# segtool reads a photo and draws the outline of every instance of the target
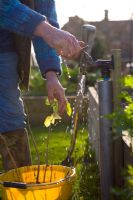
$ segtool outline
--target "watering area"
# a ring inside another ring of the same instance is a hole
[[[71,200],[98,200],[99,190],[98,185],[99,187],[99,182],[97,170],[96,166],[94,166],[94,159],[89,145],[88,132],[84,133],[88,128],[85,123],[87,122],[86,117],[83,112],[85,91],[86,74],[84,73],[86,70],[87,58],[91,63],[90,56],[91,48],[93,43],[95,32],[95,27],[91,26],[85,26],[83,30],[84,40],[90,46],[87,46],[89,54],[83,53],[80,59],[81,70],[78,79],[77,93],[74,104],[72,107],[71,125],[67,127],[67,134],[69,134],[69,145],[65,147],[64,158],[59,162],[55,164],[51,164],[50,159],[50,146],[52,131],[53,127],[48,128],[47,131],[46,138],[41,140],[41,142],[45,141],[45,152],[43,152],[43,156],[42,163],[46,163],[41,165],[41,161],[37,143],[35,138],[32,133],[32,128],[28,127],[35,151],[37,164],[36,165],[18,168],[11,170],[4,174],[0,175],[0,186],[2,190],[2,199],[5,200]],[[58,144],[59,146],[65,142],[62,139]],[[71,77],[68,69],[68,78],[72,78]],[[76,150],[78,143],[81,145]],[[54,125],[58,128],[58,123]],[[80,128],[80,138],[79,135],[79,126]],[[74,190],[71,189],[74,184]],[[58,150],[55,154],[59,154]],[[82,154],[78,153],[82,151]]]
[[[62,124],[58,122],[53,126],[42,132],[40,143],[36,145],[40,133],[37,131],[35,137],[35,141],[31,129],[29,129],[31,133],[31,139],[33,143],[36,160],[34,161],[35,165],[12,170],[4,174],[0,175],[0,183],[2,191],[2,198],[5,200],[10,199],[14,200],[19,199],[25,200],[29,199],[32,200],[36,199],[53,200],[99,200],[101,195],[105,200],[110,199],[110,189],[112,186],[112,179],[114,178],[118,181],[119,176],[114,176],[120,173],[120,166],[119,159],[121,162],[121,156],[118,150],[120,146],[117,143],[117,148],[113,149],[112,147],[111,126],[112,126],[111,121],[104,117],[112,112],[112,98],[114,101],[114,107],[117,107],[118,103],[116,97],[119,92],[119,87],[113,87],[118,85],[117,80],[120,71],[120,53],[117,49],[112,51],[113,55],[111,60],[98,60],[94,63],[90,55],[92,45],[94,38],[95,27],[91,26],[85,26],[84,33],[84,37],[87,42],[89,49],[82,54],[79,66],[81,70],[78,79],[77,95],[76,95],[74,103],[72,107],[71,125],[67,125],[64,131],[59,135],[60,130],[58,127]],[[101,74],[101,78],[98,82],[97,87],[97,91],[93,92],[95,88],[88,88],[89,102],[89,106],[88,113],[84,116],[85,84],[86,80],[87,66],[100,69]],[[93,152],[89,142],[89,136],[93,146],[93,141],[96,148],[97,156],[99,160],[96,162],[96,157],[94,151]],[[116,162],[112,163],[112,156],[115,153]],[[51,141],[54,134],[54,144],[52,147]],[[37,150],[41,148],[42,156],[40,159],[40,152]],[[62,156],[58,159],[54,159],[62,153]],[[70,80],[71,77],[68,69],[68,77]],[[97,150],[100,144],[100,155]],[[87,115],[89,116],[89,127],[88,126]],[[109,78],[111,74],[114,82]],[[114,167],[116,173],[112,174]],[[99,172],[98,161],[100,166],[100,174]],[[55,128],[57,132],[53,134]],[[63,138],[62,135],[68,136]],[[114,97],[112,95],[114,89]],[[88,129],[89,129],[89,135],[88,137]]]
[[[85,174],[81,174],[78,168],[78,174],[76,173],[76,169],[79,163],[81,168],[81,162],[83,165],[87,162],[88,163],[87,159],[83,158],[78,152],[79,148],[83,153],[85,150],[85,138],[88,138],[88,133],[84,134],[86,124],[85,120],[86,116],[84,116],[83,111],[84,103],[85,81],[86,77],[82,74],[80,74],[78,82],[77,95],[75,99],[74,104],[72,110],[73,110],[71,118],[71,125],[67,126],[66,129],[65,134],[69,134],[69,144],[65,148],[65,152],[64,157],[62,161],[55,164],[51,164],[50,157],[50,143],[52,131],[54,127],[58,129],[59,123],[56,123],[51,129],[51,127],[47,129],[47,135],[42,138],[43,146],[45,142],[45,152],[43,152],[43,157],[42,161],[40,161],[38,145],[34,144],[36,154],[36,158],[37,164],[32,166],[25,167],[14,169],[0,175],[0,187],[2,191],[2,199],[5,200],[29,200],[27,199],[34,200],[55,200],[59,199],[68,200],[73,199],[77,200],[81,198],[84,199],[82,194],[80,194],[83,189],[79,190],[79,178],[83,179]],[[80,147],[75,151],[78,135],[78,129],[80,125],[80,140],[84,143],[80,143]],[[72,187],[78,178],[78,183],[73,191]],[[33,143],[36,143],[36,139],[32,138],[34,134],[31,134],[31,140],[34,139]],[[83,116],[83,120],[79,122],[79,115],[81,119],[81,114]],[[93,175],[89,175],[90,182],[93,178]],[[92,157],[91,152],[89,155],[90,159]],[[31,133],[33,131],[30,129]],[[71,78],[69,74],[69,78]],[[77,176],[81,176],[80,178]],[[86,194],[88,196],[87,191]],[[39,163],[46,163],[42,164]],[[58,154],[58,152],[55,153]]]

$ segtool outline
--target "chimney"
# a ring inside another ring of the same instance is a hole
[[[105,12],[104,22],[105,21],[109,21],[108,16],[108,10],[104,10]]]

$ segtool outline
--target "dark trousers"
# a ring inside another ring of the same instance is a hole
[[[31,165],[31,157],[29,145],[28,136],[26,129],[18,129],[18,130],[7,132],[3,132],[5,133],[0,134],[0,153],[2,157],[3,167],[6,170],[4,171],[8,171],[8,170],[20,167],[25,166]]]

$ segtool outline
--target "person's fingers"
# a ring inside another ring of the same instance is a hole
[[[47,90],[49,102],[51,103],[55,100],[54,99],[53,89],[49,88]]]
[[[85,42],[81,41],[79,41],[80,48],[81,47],[85,47],[86,46]]]
[[[75,57],[78,53],[79,55],[80,50],[81,52],[81,47],[78,41],[75,39],[73,43],[73,45],[71,49],[70,50],[71,52],[69,57]]]
[[[74,60],[75,59],[79,57],[82,51],[83,50],[88,47],[83,41],[77,41],[79,45],[80,48],[77,49],[77,52],[76,50],[72,56]]]
[[[78,58],[82,50],[82,48],[84,48],[86,46],[84,42],[82,41],[78,41],[75,36],[70,34],[70,33],[64,31],[63,34],[64,34],[64,38],[62,40],[61,38],[57,46],[59,47],[56,50],[59,55],[67,59],[74,59]]]
[[[66,109],[66,100],[64,99],[60,99],[58,102],[59,114],[62,116]]]
[[[60,54],[62,57],[69,60],[70,59],[74,59],[78,57],[79,57],[81,50],[81,49],[77,51],[73,50],[69,51],[70,53],[67,54],[63,53]]]
[[[53,99],[57,99],[58,103],[58,111],[61,116],[64,112],[66,108],[66,103],[65,90],[60,83],[56,75],[54,74],[56,73],[51,72],[47,72],[46,76],[47,80],[47,92],[49,101],[52,102],[55,100]]]
[[[80,42],[75,38],[75,36],[68,34],[68,38],[67,36],[65,41],[62,41],[63,43],[61,48],[58,52],[58,54],[62,56],[63,57],[68,58],[66,59],[70,59],[74,57],[75,57],[75,55],[79,54],[79,53],[81,50]],[[83,46],[83,43],[82,44]]]
[[[58,102],[58,111],[61,116],[64,112],[66,108],[66,100],[65,93],[64,89],[61,89],[55,93],[54,96],[57,100]]]
[[[82,51],[82,49],[78,50],[80,51],[74,51],[74,53],[66,55],[65,57],[64,53],[62,57],[65,59],[69,60],[73,59],[77,59],[80,55]]]

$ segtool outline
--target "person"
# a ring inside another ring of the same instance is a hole
[[[28,67],[29,61],[26,56],[30,54],[30,42],[32,41],[39,66],[42,75],[46,80],[48,97],[51,102],[55,97],[58,101],[59,107],[59,113],[63,114],[66,104],[65,92],[58,78],[61,74],[60,55],[68,59],[76,58],[80,53],[82,49],[82,42],[78,41],[73,35],[60,29],[58,24],[55,4],[55,0],[4,0],[0,0],[0,151],[2,158],[3,166],[6,171],[18,167],[29,165],[31,165],[31,158],[26,126],[26,117],[19,87],[20,80],[24,86],[28,87],[29,69]]]

